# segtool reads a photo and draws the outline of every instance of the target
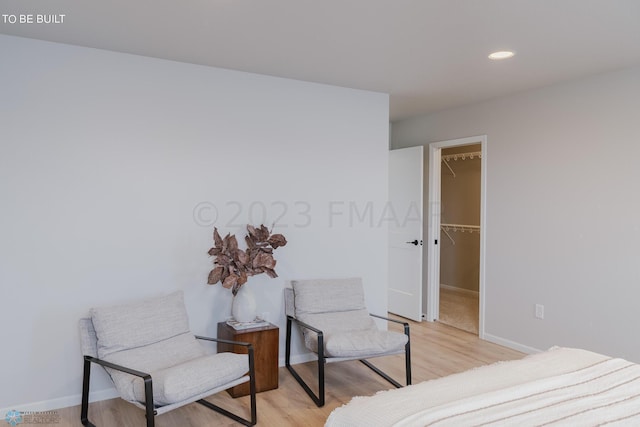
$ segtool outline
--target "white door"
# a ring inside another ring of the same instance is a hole
[[[388,221],[389,229],[389,269],[388,292],[388,311],[406,318],[418,321],[422,321],[422,258],[423,220],[422,216],[423,204],[423,146],[394,150],[389,151],[389,203],[385,212],[385,217]]]

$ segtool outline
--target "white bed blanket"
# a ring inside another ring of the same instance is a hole
[[[629,362],[578,349],[555,348],[543,353],[528,356],[521,360],[498,363],[396,390],[385,391],[370,397],[356,397],[348,404],[334,410],[327,421],[326,427],[386,426],[405,427],[433,425],[438,426],[462,426],[485,425],[499,426],[566,425],[640,425],[640,366]]]

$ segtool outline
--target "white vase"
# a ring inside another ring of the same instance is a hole
[[[231,313],[232,312],[233,319],[239,322],[251,322],[255,320],[256,316],[256,300],[253,291],[245,285],[240,287],[238,293],[233,297]]]

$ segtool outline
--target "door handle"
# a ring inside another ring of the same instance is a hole
[[[418,246],[419,242],[417,239],[416,240],[408,242],[405,243],[416,245],[414,246]]]

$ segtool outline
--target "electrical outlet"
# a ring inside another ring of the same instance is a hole
[[[536,304],[535,307],[535,317],[539,319],[544,319],[544,305],[538,304]]]

